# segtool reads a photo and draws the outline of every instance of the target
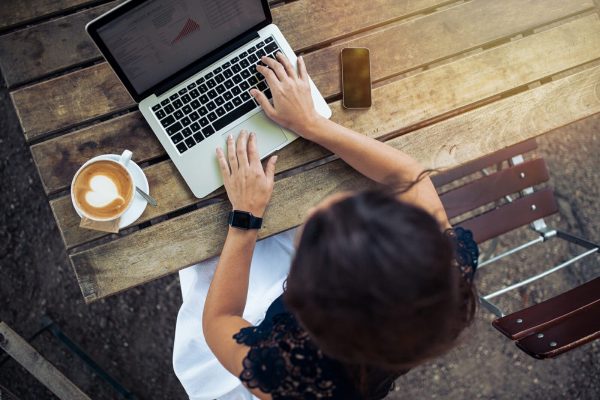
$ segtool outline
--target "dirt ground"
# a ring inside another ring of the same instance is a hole
[[[185,393],[173,372],[171,361],[175,321],[181,298],[177,274],[89,305],[84,303],[41,184],[5,88],[0,88],[0,318],[26,338],[37,330],[43,315],[49,315],[104,368],[138,397],[144,399],[185,399]],[[490,327],[491,315],[479,309],[477,320],[459,347],[442,358],[415,369],[400,379],[390,399],[442,398],[449,399],[483,398],[488,399],[600,399],[600,340],[550,361],[537,361],[520,352],[515,346]],[[600,114],[540,137],[540,153],[548,162],[561,210],[559,215],[548,219],[553,225],[600,242],[600,195],[599,154],[600,148]],[[517,256],[504,264],[481,270],[477,279],[480,291],[485,293],[560,261],[573,248],[551,241],[528,253],[527,257]],[[118,398],[114,391],[61,347],[56,339],[46,332],[32,342],[35,347],[94,399]],[[527,291],[504,296],[499,304],[509,310],[546,298],[600,274],[597,257],[531,286]],[[52,394],[28,375],[18,364],[0,354],[0,384],[24,400],[53,398]],[[526,228],[506,235],[498,244],[498,250],[533,237]]]

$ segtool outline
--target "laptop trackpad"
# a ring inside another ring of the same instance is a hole
[[[259,154],[261,159],[265,157],[282,145],[288,140],[281,128],[268,118],[264,112],[259,112],[250,118],[234,128],[222,134],[223,144],[223,149],[226,149],[226,140],[228,135],[231,134],[234,138],[237,138],[240,132],[245,129],[249,132],[255,132],[257,140]]]

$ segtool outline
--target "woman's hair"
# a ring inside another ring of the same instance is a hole
[[[372,190],[358,193],[336,202],[326,209],[318,211],[305,223],[288,279],[284,298],[287,305],[324,353],[347,364],[359,366],[361,371],[375,368],[390,371],[405,371],[427,359],[440,355],[453,346],[459,334],[473,318],[475,307],[475,297],[471,285],[465,283],[458,268],[453,263],[453,246],[450,237],[443,233],[437,221],[426,211],[400,201],[396,192],[385,190]],[[362,372],[359,380],[365,380]]]

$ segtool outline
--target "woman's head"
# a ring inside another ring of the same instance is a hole
[[[305,223],[287,282],[285,301],[324,352],[337,359],[352,363],[395,369],[409,368],[450,348],[460,332],[472,318],[474,295],[461,284],[460,270],[452,265],[453,253],[452,244],[433,217],[421,209],[399,201],[394,193],[387,191],[369,191],[350,195],[343,195],[324,201],[324,206],[317,208]]]

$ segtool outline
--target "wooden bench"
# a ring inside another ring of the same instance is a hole
[[[539,157],[525,161],[523,155],[538,148],[535,140],[531,139],[468,163],[462,166],[433,177],[434,184],[440,189],[440,196],[449,218],[460,220],[457,224],[472,231],[476,242],[482,243],[512,230],[529,224],[539,237],[479,264],[480,268],[539,243],[551,240],[562,239],[585,248],[584,252],[543,272],[481,297],[481,304],[497,316],[492,325],[509,338],[516,341],[516,345],[525,352],[535,358],[551,358],[600,337],[600,277],[550,299],[507,315],[490,301],[494,298],[528,284],[566,267],[581,259],[600,252],[600,245],[547,226],[543,218],[558,212],[558,207],[551,188],[533,189],[548,181],[549,175],[545,161]],[[443,191],[443,186],[495,166],[498,170],[447,191]]]

